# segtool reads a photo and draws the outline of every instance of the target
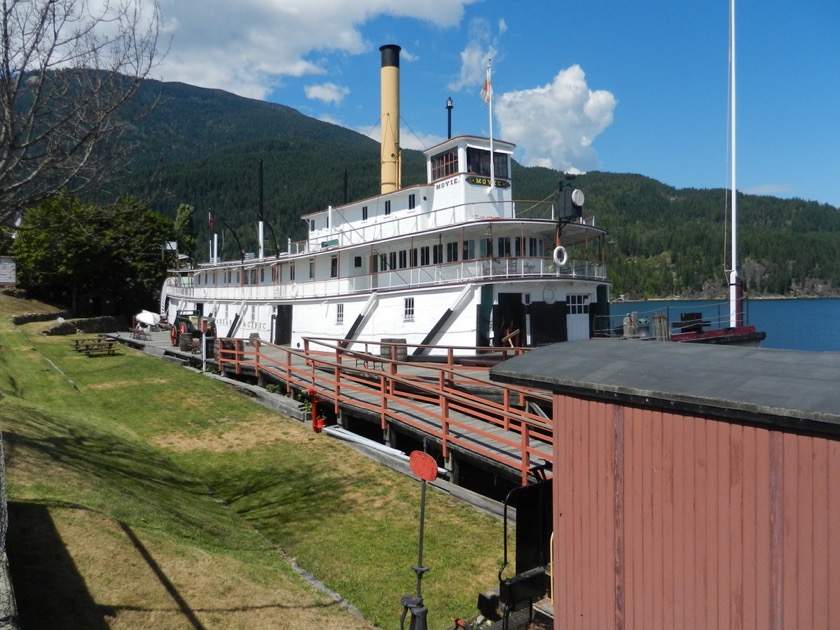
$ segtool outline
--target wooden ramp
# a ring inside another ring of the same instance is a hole
[[[281,384],[289,394],[304,393],[315,402],[316,414],[326,406],[339,423],[355,418],[377,423],[385,436],[394,430],[438,445],[445,466],[451,465],[452,458],[472,458],[527,483],[532,467],[552,460],[553,425],[540,410],[551,410],[551,396],[545,391],[494,383],[489,380],[486,366],[459,366],[452,352],[432,362],[409,361],[383,357],[389,349],[362,342],[347,344],[346,340],[308,340],[301,351],[256,340],[220,339],[217,347],[216,360],[222,374],[245,376]],[[406,357],[405,347],[391,355]]]

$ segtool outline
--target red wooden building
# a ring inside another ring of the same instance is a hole
[[[773,628],[840,628],[840,353],[813,353],[657,342],[596,340],[548,346],[500,364],[490,371],[494,380],[552,389],[554,422],[552,588],[555,628],[644,629]]]

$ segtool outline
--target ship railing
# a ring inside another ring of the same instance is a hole
[[[669,306],[653,309],[637,309],[631,310],[623,309],[620,313],[595,317],[594,328],[596,336],[607,337],[641,338],[654,337],[661,340],[670,339],[671,335],[687,332],[698,332],[705,329],[724,329],[730,327],[729,312],[729,302],[700,303],[687,305],[683,303],[674,307]]]
[[[474,356],[500,359],[501,348],[447,348],[448,362],[425,363],[400,359],[410,349],[427,348],[413,344],[393,344],[324,338],[304,338],[304,350],[271,344],[257,339],[219,339],[217,351],[219,368],[226,374],[253,374],[282,384],[288,394],[300,393],[318,400],[317,409],[330,409],[336,416],[343,410],[378,419],[382,431],[396,424],[421,432],[440,443],[442,458],[448,461],[452,449],[465,450],[517,472],[523,485],[527,483],[533,465],[550,457],[554,439],[550,412],[553,398],[550,392],[489,381],[485,367],[458,365],[454,356],[455,352],[470,351]],[[319,421],[313,417],[313,427]],[[510,352],[523,350],[510,348]]]
[[[187,283],[177,285],[173,292],[195,300],[249,300],[262,301],[287,299],[318,298],[364,292],[372,290],[393,290],[408,287],[420,287],[461,283],[465,281],[540,278],[584,279],[601,281],[606,279],[606,264],[596,261],[577,259],[569,260],[565,266],[558,267],[553,260],[541,257],[507,257],[479,259],[383,271],[373,274],[336,278],[295,281],[278,284],[272,283],[213,287],[197,286]]]
[[[355,292],[366,291],[372,288],[383,289],[396,289],[409,286],[428,286],[476,280],[490,280],[520,278],[574,278],[600,280],[606,279],[606,265],[597,261],[577,260],[570,260],[566,266],[559,267],[552,261],[538,257],[512,257],[504,258],[482,259],[380,272],[376,274],[353,277],[351,291]]]
[[[380,239],[409,236],[422,231],[475,221],[503,219],[522,219],[557,220],[554,204],[544,201],[515,200],[511,201],[491,201],[469,202],[433,211],[424,210],[419,206],[413,209],[396,211],[391,215],[344,221],[335,212],[333,220],[338,222],[330,228],[325,228],[313,233],[309,240],[293,243],[295,253],[315,252],[334,247],[342,247],[366,244]],[[583,225],[595,227],[594,216],[577,221]]]

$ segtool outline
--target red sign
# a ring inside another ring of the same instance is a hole
[[[438,467],[434,458],[428,454],[421,451],[413,451],[410,455],[410,466],[412,471],[421,479],[427,481],[432,481],[436,480]]]

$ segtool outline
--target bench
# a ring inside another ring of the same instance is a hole
[[[85,345],[82,351],[89,357],[95,354],[106,354],[111,355],[115,354],[115,342],[111,341],[98,341]]]
[[[361,363],[367,370],[370,364],[375,370],[378,364],[380,368],[384,370],[384,359],[368,353],[351,351],[345,351],[344,355],[354,359],[357,368]]]

